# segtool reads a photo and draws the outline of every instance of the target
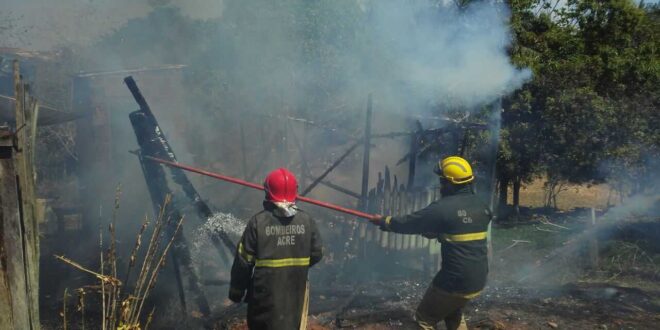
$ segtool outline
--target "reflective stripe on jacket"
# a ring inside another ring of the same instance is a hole
[[[467,187],[430,204],[425,208],[408,215],[401,216],[387,217],[382,229],[388,231],[410,234],[436,234],[441,244],[442,268],[434,279],[434,285],[448,292],[472,296],[482,290],[485,285],[488,271],[487,243],[486,239],[488,225],[492,217],[488,207],[475,195]]]

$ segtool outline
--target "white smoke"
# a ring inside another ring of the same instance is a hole
[[[29,40],[41,49],[71,42],[84,49],[74,54],[85,58],[83,71],[117,70],[148,67],[160,64],[186,64],[185,83],[173,80],[162,87],[144,76],[137,79],[168,137],[182,162],[204,166],[217,162],[227,174],[245,173],[239,158],[229,156],[237,153],[237,122],[230,116],[243,110],[293,113],[299,110],[312,120],[334,126],[333,119],[355,131],[361,131],[365,100],[369,91],[374,93],[375,133],[391,129],[407,129],[405,120],[380,115],[387,112],[410,115],[443,105],[470,108],[488,103],[520,86],[531,74],[511,64],[506,51],[511,41],[506,4],[480,1],[460,10],[452,1],[348,0],[344,1],[256,0],[223,0],[207,6],[208,1],[158,0],[94,0],[28,1],[6,0],[6,9],[21,16],[22,26],[31,26]],[[254,171],[252,163],[269,161],[264,168],[282,166],[281,159],[262,159],[262,148],[273,136],[256,132],[280,129],[282,122],[254,117],[246,123],[249,172]],[[115,85],[123,92],[108,96],[121,105],[107,105],[114,117],[113,136],[134,137],[126,115],[136,106],[117,75]],[[330,147],[344,144],[345,140],[314,133],[310,133],[309,142],[317,151],[312,167],[330,158]],[[205,223],[204,230],[242,231],[230,215],[219,215]],[[395,147],[372,153],[373,164],[392,163],[384,157],[400,158]],[[136,162],[116,179],[122,183],[137,182],[128,172],[139,170]],[[353,165],[347,163],[333,173],[337,178],[353,176]],[[135,147],[129,142],[115,144],[117,155]],[[358,180],[346,180],[348,189]],[[143,185],[130,190],[145,191]]]
[[[119,29],[129,20],[143,17],[160,8],[180,8],[182,14],[194,20],[213,20],[219,24],[219,32],[232,27],[238,28],[233,33],[241,38],[211,40],[231,49],[238,60],[229,64],[221,53],[216,56],[218,68],[231,64],[241,76],[231,77],[235,86],[244,82],[261,90],[245,90],[245,101],[251,100],[270,88],[287,103],[310,96],[290,91],[319,83],[319,79],[334,80],[343,87],[334,91],[336,98],[353,98],[357,94],[362,102],[367,92],[374,91],[382,103],[394,108],[416,109],[430,103],[446,103],[468,107],[484,104],[519,87],[531,74],[529,70],[516,68],[510,62],[506,50],[511,40],[508,23],[509,11],[505,4],[481,1],[460,9],[451,1],[396,1],[392,0],[318,1],[311,5],[296,1],[283,1],[276,4],[260,0],[191,1],[171,0],[130,1],[124,0],[102,1],[68,0],[57,1],[33,0],[27,1],[8,0],[5,9],[21,18],[16,28],[25,30],[24,40],[29,40],[29,44],[15,45],[43,49],[69,43],[82,45],[89,44]],[[329,68],[319,68],[301,59],[301,54],[318,45],[323,49],[312,50],[325,58],[332,57]],[[301,41],[307,33],[319,33],[319,44],[309,46]],[[117,55],[104,51],[103,57],[111,63],[122,63],[124,59],[111,59]],[[335,20],[346,18],[350,31],[335,31],[343,28]],[[155,33],[142,39],[156,42],[163,37]],[[180,45],[194,52],[198,50],[182,40]],[[318,23],[317,27],[304,25],[311,20]],[[160,54],[151,57],[157,64]],[[199,49],[211,46],[199,44]],[[272,105],[273,98],[265,98]],[[145,32],[136,31],[136,37]]]
[[[643,217],[648,216],[657,218],[660,217],[660,194],[655,194],[641,194],[630,197],[624,203],[609,210],[607,212],[603,217],[607,220],[615,222],[633,217]]]
[[[529,69],[518,69],[512,65],[506,51],[511,39],[508,23],[509,11],[505,5],[486,2],[478,2],[461,10],[452,5],[438,5],[431,1],[371,1],[365,8],[369,16],[367,40],[371,43],[361,50],[364,70],[358,82],[366,82],[381,95],[392,95],[399,99],[408,99],[407,106],[420,107],[425,101],[457,106],[472,107],[487,103],[520,87],[532,75]]]

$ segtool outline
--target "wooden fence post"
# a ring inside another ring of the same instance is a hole
[[[14,61],[14,78],[16,125],[16,130],[13,134],[8,128],[0,132],[0,249],[3,261],[0,265],[0,329],[40,329],[38,301],[39,286],[39,254],[38,225],[34,216],[34,171],[32,163],[34,148],[30,138],[36,129],[30,107],[36,102],[27,95],[27,87],[22,83],[18,61]]]

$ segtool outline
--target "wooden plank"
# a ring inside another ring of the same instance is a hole
[[[401,234],[397,234],[396,246],[396,250],[402,250],[403,248],[403,240],[405,235]]]
[[[377,214],[378,214],[379,210],[377,208],[376,196],[376,192],[375,189],[371,189],[368,194],[367,203],[367,204],[362,206],[368,210],[368,213]],[[365,232],[365,236],[366,235],[366,231],[370,230],[370,226],[368,226]]]
[[[2,158],[0,162],[0,208],[1,230],[0,245],[3,261],[0,270],[2,277],[0,281],[0,299],[2,303],[0,307],[0,329],[30,329],[30,320],[27,312],[28,308],[28,302],[25,295],[27,287],[24,269],[24,257],[22,243],[23,234],[21,228],[16,176],[13,158]]]
[[[392,190],[389,197],[390,201],[390,214],[395,215],[401,215],[399,205],[399,194],[397,184],[396,186],[396,182],[392,187]],[[400,240],[403,240],[403,238],[409,235],[398,235],[396,236],[401,236]],[[396,181],[396,175],[395,177],[395,183]],[[403,250],[403,247],[399,248]]]
[[[390,198],[389,175],[389,171],[385,168],[385,178],[382,182],[382,192],[381,196],[383,208],[383,212],[381,214],[392,216],[393,215],[389,198]],[[382,249],[388,249],[388,244],[390,237],[396,235],[393,233],[387,232],[381,230],[379,240],[381,250]],[[380,178],[378,182],[381,182]]]
[[[396,198],[395,202],[397,206],[396,210],[397,214],[402,215],[407,214],[405,207],[404,201],[405,197],[405,191],[401,190],[399,190],[398,192],[397,190]],[[405,235],[404,238],[404,242],[403,249],[411,249],[412,245],[411,245],[417,235]]]
[[[37,119],[35,111],[38,111],[38,104],[35,98],[27,97],[29,108],[24,108],[25,118],[29,130],[25,130],[25,148],[27,152],[23,154],[25,162],[24,180],[21,181],[22,185],[22,191],[28,191],[28,195],[22,198],[23,204],[28,212],[23,212],[23,220],[25,228],[26,240],[26,254],[29,258],[29,262],[26,266],[29,279],[28,284],[28,292],[30,304],[30,312],[32,327],[34,329],[40,327],[39,312],[39,260],[40,256],[39,239],[39,226],[36,214],[36,172],[34,162],[36,150]]]
[[[376,213],[380,214],[382,215],[387,214],[385,209],[384,206],[384,192],[383,190],[384,186],[382,177],[380,172],[378,175],[378,181],[375,190],[375,199]],[[375,232],[380,231],[378,228],[374,227],[370,229]]]
[[[387,205],[389,209],[390,214],[394,214],[396,211],[393,206],[390,189],[390,172],[388,167],[386,167],[385,174],[385,184],[386,190],[385,188],[386,193],[385,198],[387,201]],[[394,234],[394,250],[402,250],[402,244],[403,234]]]
[[[382,198],[382,213],[379,214],[389,215],[393,215],[391,201],[391,194],[390,175],[389,170],[386,166],[385,172],[382,191],[383,191]],[[394,236],[398,236],[395,233]]]
[[[26,290],[27,294],[27,308],[25,312],[29,320],[27,329],[39,329],[39,301],[38,297],[39,289],[39,258],[38,225],[34,213],[34,170],[31,162],[33,147],[30,143],[30,137],[32,130],[31,113],[26,109],[31,100],[27,94],[20,75],[19,63],[16,59],[13,64],[14,74],[14,81],[16,120],[16,142],[18,149],[14,157],[16,177],[17,177],[18,197],[20,205],[20,224],[23,230],[22,235],[23,245],[23,252]]]

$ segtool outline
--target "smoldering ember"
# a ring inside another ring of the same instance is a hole
[[[0,13],[0,329],[507,329],[660,329],[660,5],[657,0],[402,1],[392,0],[196,0],[3,0]]]

